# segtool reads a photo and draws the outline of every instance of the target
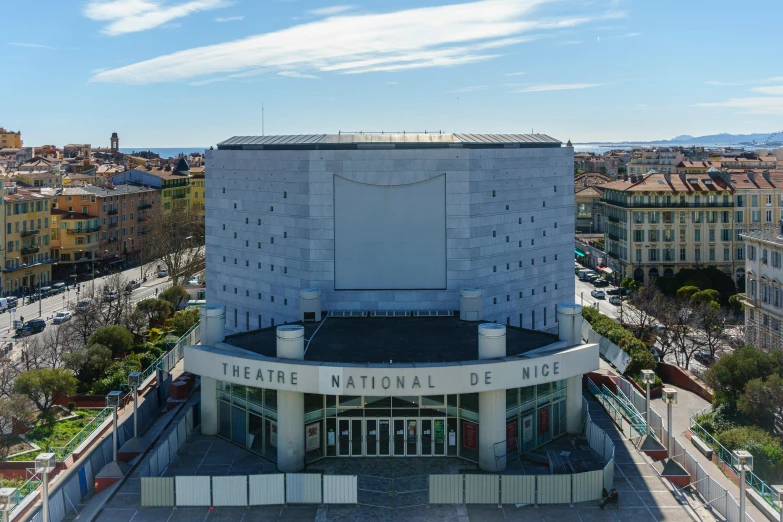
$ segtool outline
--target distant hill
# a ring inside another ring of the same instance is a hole
[[[656,140],[644,142],[611,142],[616,145],[696,145],[703,146],[736,145],[759,145],[768,144],[775,147],[780,146],[783,142],[783,131],[773,132],[745,134],[738,134],[722,133],[702,136],[680,135],[668,140]],[[605,144],[610,142],[590,142],[589,144]]]

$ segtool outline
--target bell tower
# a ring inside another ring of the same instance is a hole
[[[111,145],[110,145],[112,153],[119,153],[119,138],[117,132],[113,132],[111,136]]]

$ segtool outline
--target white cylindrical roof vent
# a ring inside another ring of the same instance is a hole
[[[483,323],[478,326],[478,359],[489,359],[506,357],[506,326],[494,323]]]
[[[277,350],[276,348],[277,357],[288,359],[298,359],[300,360],[304,358],[304,327],[300,325],[283,325],[276,328],[277,340]]]
[[[204,346],[215,347],[217,342],[222,342],[225,338],[225,307],[221,305],[205,305],[200,308],[200,321],[201,343]]]
[[[557,305],[556,310],[557,310],[558,330],[560,340],[567,342],[569,346],[582,344],[582,325],[583,321],[582,312],[582,307],[574,303],[563,303]]]
[[[299,290],[300,304],[300,321],[314,321],[319,322],[321,319],[321,293],[320,289],[314,288],[308,288]]]
[[[460,320],[465,321],[479,321],[482,317],[481,309],[482,309],[481,303],[482,293],[481,289],[475,288],[462,288],[460,291]]]

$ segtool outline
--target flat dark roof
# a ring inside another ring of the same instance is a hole
[[[359,149],[405,149],[436,148],[527,148],[560,147],[563,142],[544,134],[485,134],[451,133],[341,133],[333,134],[263,136],[235,136],[217,144],[218,150],[336,150]]]
[[[319,323],[305,323],[305,339],[312,339],[304,359],[310,361],[345,363],[430,363],[469,361],[478,360],[478,323],[461,321],[458,316],[446,317],[344,318],[330,317]],[[268,357],[276,357],[276,326],[234,335],[225,338],[225,343]],[[558,342],[558,336],[542,332],[507,326],[507,356],[511,357]],[[321,328],[314,334],[320,323]]]

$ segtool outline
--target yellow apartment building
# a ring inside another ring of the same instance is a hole
[[[59,260],[61,267],[61,276],[65,278],[76,274],[79,264],[92,263],[93,256],[101,257],[95,253],[99,246],[99,239],[101,227],[99,217],[81,213],[58,209],[52,209],[51,214],[51,249],[52,257]],[[69,267],[73,274],[67,273]]]
[[[22,148],[21,131],[13,132],[15,131],[9,131],[2,127],[0,127],[0,149],[5,148]]]
[[[4,218],[4,242],[5,246],[4,257],[4,294],[29,293],[40,283],[44,285],[51,280],[51,264],[54,260],[50,257],[50,225],[51,197],[44,195],[39,192],[15,187],[7,187],[2,201],[5,207]]]

